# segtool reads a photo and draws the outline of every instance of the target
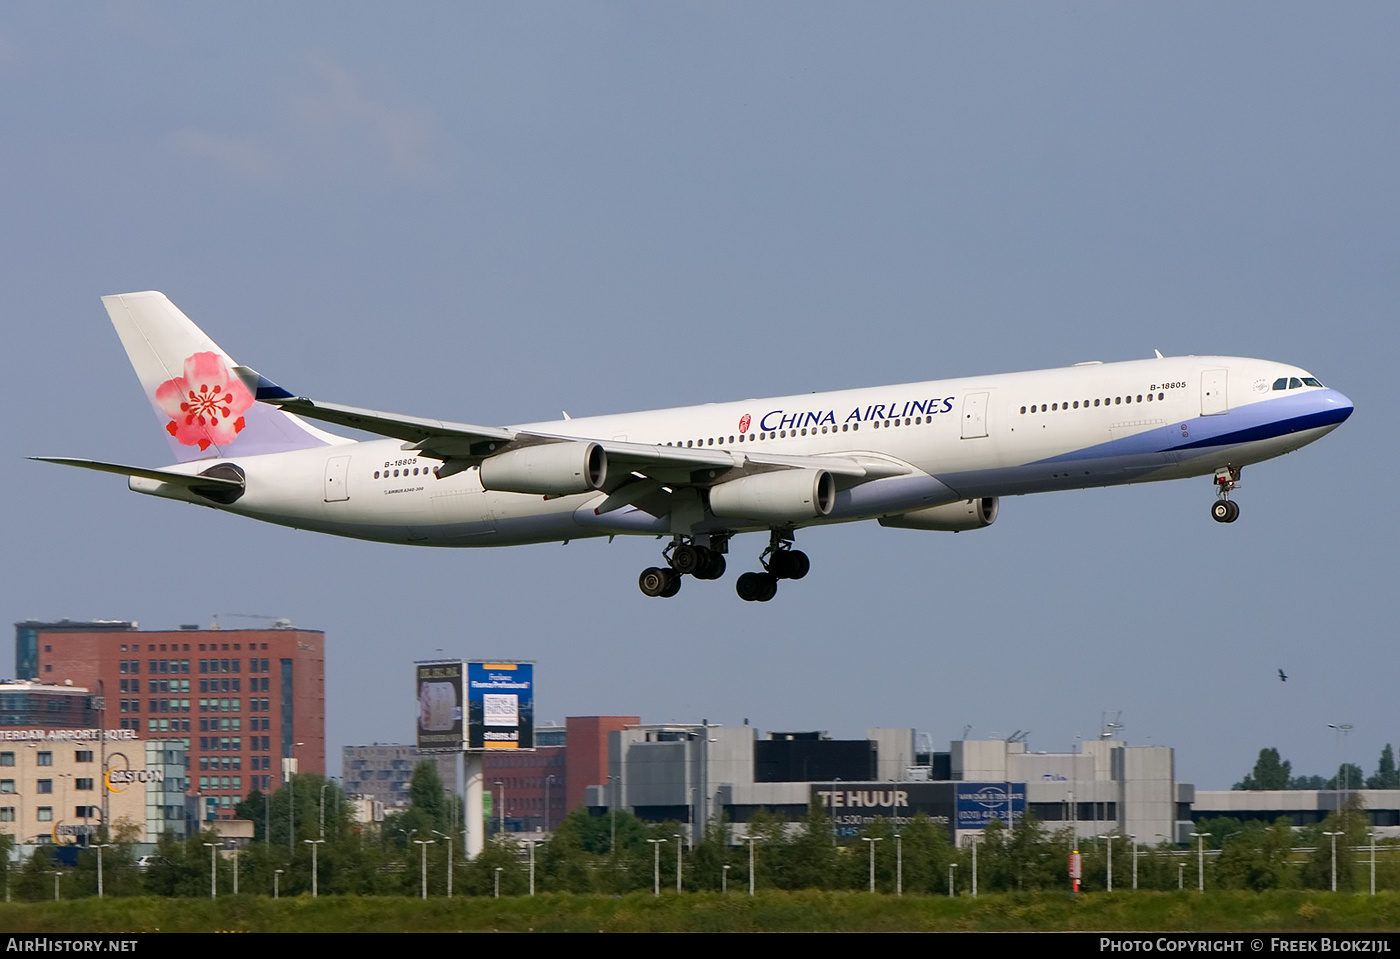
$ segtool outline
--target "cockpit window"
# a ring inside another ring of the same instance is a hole
[[[1278,391],[1287,389],[1288,381],[1288,377],[1282,377],[1276,380],[1275,380],[1272,386],[1272,390]]]
[[[1310,377],[1303,377],[1302,381],[1305,386],[1316,387],[1322,388],[1324,386],[1316,378]]]
[[[1300,378],[1296,377],[1289,378],[1288,388],[1291,389],[1301,388],[1303,384]]]

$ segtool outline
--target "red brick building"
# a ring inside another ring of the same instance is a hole
[[[569,748],[566,804],[568,811],[584,803],[586,788],[591,785],[607,785],[609,771],[608,738],[610,732],[623,730],[626,726],[640,724],[640,718],[635,716],[566,717],[567,739]]]
[[[18,678],[87,687],[103,697],[106,715],[102,727],[138,730],[144,738],[181,739],[188,747],[190,792],[204,796],[201,818],[232,818],[234,805],[255,789],[267,792],[282,781],[282,759],[296,759],[298,772],[325,774],[324,632],[289,628],[258,630],[201,630],[143,631],[128,622],[63,623],[16,623],[16,670]]]

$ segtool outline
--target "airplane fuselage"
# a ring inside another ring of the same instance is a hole
[[[795,527],[891,517],[958,501],[1206,475],[1233,470],[1295,450],[1325,435],[1351,413],[1351,402],[1298,368],[1264,360],[1223,357],[1175,357],[923,382],[521,425],[510,429],[558,437],[722,452],[742,469],[746,454],[855,458],[886,470],[877,477],[838,488],[829,514],[788,524]],[[193,474],[222,463],[234,464],[247,476],[243,495],[225,506],[155,479],[132,477],[130,487],[283,525],[375,541],[446,547],[501,546],[623,534],[706,536],[770,528],[771,523],[716,518],[704,504],[679,529],[676,516],[629,504],[607,510],[603,491],[549,497],[484,489],[476,467],[437,478],[438,460],[399,440],[383,439],[187,463],[172,469]],[[714,469],[709,479],[723,484],[726,470]],[[688,476],[703,492],[707,476]]]

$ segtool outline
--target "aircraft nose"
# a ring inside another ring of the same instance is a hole
[[[1327,389],[1317,393],[1318,412],[1326,417],[1328,422],[1334,425],[1344,422],[1353,413],[1354,405],[1348,397],[1336,390]]]

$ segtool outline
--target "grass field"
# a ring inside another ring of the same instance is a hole
[[[0,931],[47,933],[118,932],[405,932],[508,931],[517,932],[996,931],[1400,931],[1400,894],[1362,895],[1296,891],[1257,893],[1130,892],[1081,894],[1045,893],[983,895],[977,898],[872,895],[849,892],[764,892],[758,895],[701,893],[655,897],[640,892],[619,897],[552,894],[533,897],[432,899],[340,897],[270,899],[262,896],[223,897],[218,900],[143,898],[0,904]]]

